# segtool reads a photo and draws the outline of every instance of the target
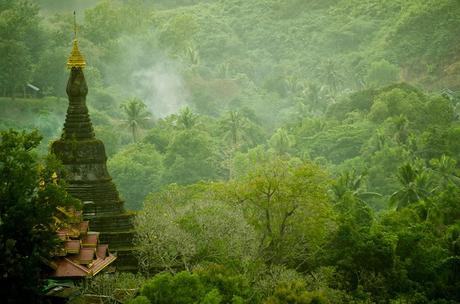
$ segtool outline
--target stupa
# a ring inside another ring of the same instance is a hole
[[[133,253],[133,239],[134,235],[133,214],[125,211],[123,203],[107,169],[106,163],[107,159],[103,142],[96,138],[86,104],[86,98],[88,90],[83,71],[86,64],[85,60],[79,49],[75,26],[75,36],[72,51],[67,63],[70,74],[66,89],[69,101],[65,122],[61,138],[52,143],[51,150],[63,164],[66,170],[63,177],[67,184],[67,190],[70,194],[83,202],[83,219],[89,220],[91,228],[96,231],[100,232],[99,238],[102,243],[109,244],[111,251],[117,254],[116,266],[118,270],[132,271],[137,268],[137,262]]]

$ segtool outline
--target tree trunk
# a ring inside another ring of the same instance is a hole
[[[12,88],[11,97],[12,101],[15,101],[15,98],[16,86],[13,86]]]
[[[136,129],[135,125],[132,125],[131,129],[132,128],[133,143],[136,143]]]

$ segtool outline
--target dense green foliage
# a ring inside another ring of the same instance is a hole
[[[43,260],[49,256],[57,244],[57,238],[53,218],[57,206],[68,206],[76,202],[65,192],[61,182],[53,175],[59,168],[58,163],[50,157],[41,162],[34,150],[42,139],[37,132],[28,133],[12,131],[1,131],[0,136],[0,254],[2,258],[0,265],[0,282],[2,286],[0,296],[7,303],[39,303],[41,271],[43,267]]]
[[[59,1],[39,0],[40,7],[24,2],[0,0],[0,77],[0,128],[39,129],[46,141],[39,151],[45,154],[46,142],[58,136],[65,113],[65,61],[72,37],[70,5],[86,10],[78,12],[80,47],[88,62],[85,74],[89,87],[88,105],[97,137],[103,140],[107,148],[109,170],[129,209],[138,209],[136,245],[142,276],[106,276],[92,282],[87,291],[111,296],[115,289],[143,286],[132,303],[450,303],[460,302],[460,93],[460,3],[456,0],[313,0],[209,1],[187,0],[71,1],[65,6]],[[41,88],[38,95],[25,86],[29,82]]]

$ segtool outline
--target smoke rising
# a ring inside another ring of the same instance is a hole
[[[179,69],[178,64],[170,60],[166,60],[157,63],[151,67],[146,69],[142,69],[134,72],[131,79],[137,84],[135,88],[137,96],[143,99],[155,117],[163,117],[176,112],[181,108],[185,106],[189,95],[182,77],[178,71]]]

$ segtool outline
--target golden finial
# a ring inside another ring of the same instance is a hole
[[[57,184],[58,180],[58,176],[56,172],[53,172],[52,177],[51,175],[52,181],[54,184]]]
[[[70,69],[75,67],[76,68],[82,68],[82,69],[87,65],[83,56],[80,52],[78,47],[77,32],[76,14],[74,10],[74,37],[72,50],[69,58],[67,63],[67,67]]]

